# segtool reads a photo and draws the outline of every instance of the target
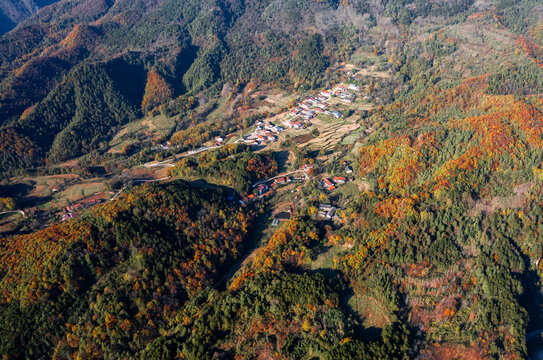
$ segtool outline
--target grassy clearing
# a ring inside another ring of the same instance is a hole
[[[120,152],[125,145],[136,143],[142,135],[152,139],[167,136],[171,132],[175,125],[175,117],[167,117],[163,115],[158,115],[154,117],[148,116],[132,122],[123,127],[113,138],[109,144],[111,148],[110,152]]]
[[[361,320],[364,328],[370,331],[380,329],[389,322],[389,318],[380,304],[373,297],[366,295],[361,295],[353,294],[348,301],[349,306],[351,307]]]
[[[100,181],[94,181],[86,183],[76,184],[67,188],[59,193],[54,199],[51,204],[55,206],[60,206],[62,207],[68,205],[69,203],[73,203],[98,192],[105,191],[106,189],[105,183]]]
[[[358,128],[352,131],[344,137],[341,143],[342,144],[348,145],[353,143],[358,139],[360,135],[363,131],[361,127]]]
[[[354,182],[346,182],[345,184],[339,187],[336,191],[342,193],[345,198],[354,199],[360,194],[360,190],[358,185]]]
[[[318,269],[333,270],[334,268],[334,263],[333,259],[340,254],[344,249],[340,246],[330,245],[327,250],[319,254],[317,258],[311,263],[312,270],[320,270]]]
[[[215,108],[207,115],[207,119],[211,121],[218,121],[222,120],[225,114],[229,113],[232,109],[230,109],[230,101],[229,97],[222,97],[212,104],[209,105],[207,104],[203,106],[212,106]]]
[[[78,180],[80,176],[73,174],[60,174],[62,175],[41,176],[18,178],[11,179],[10,184],[13,185],[19,184],[21,186],[26,187],[31,189],[25,193],[17,194],[20,196],[39,197],[43,197],[50,196],[54,188],[59,185],[71,181]]]
[[[375,64],[379,59],[379,56],[375,55],[374,54],[370,52],[366,52],[356,51],[357,52],[353,53],[349,61],[350,62],[354,64],[358,64],[371,65]]]

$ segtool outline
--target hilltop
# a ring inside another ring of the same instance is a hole
[[[0,36],[13,29],[16,25],[35,14],[44,7],[52,4],[59,0],[4,0],[0,5]]]

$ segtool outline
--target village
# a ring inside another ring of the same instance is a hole
[[[246,206],[258,201],[268,201],[275,195],[291,192],[298,192],[305,183],[312,179],[317,180],[318,188],[322,191],[330,194],[346,183],[354,180],[341,176],[328,176],[316,172],[316,168],[313,163],[306,163],[298,169],[287,173],[280,174],[270,179],[260,181],[253,185],[253,192],[245,196],[239,201],[242,206]],[[341,218],[335,214],[338,207],[328,203],[319,203],[316,215],[316,220],[327,221],[342,222]],[[280,206],[274,210],[272,220],[271,226],[277,226],[282,222],[290,220],[300,206],[296,206],[294,200],[285,210]],[[345,164],[343,171],[347,174],[352,174],[353,170],[351,166]]]
[[[331,110],[328,101],[333,97],[337,97],[346,104],[352,104],[356,98],[356,95],[350,91],[360,92],[360,87],[355,84],[346,85],[342,83],[332,90],[324,90],[320,92],[320,94],[314,97],[308,97],[294,106],[290,111],[290,117],[285,121],[285,125],[290,128],[301,129],[304,123],[307,124],[315,117],[320,114],[322,114],[337,119],[344,117],[338,110]]]
[[[257,120],[254,124],[254,130],[253,132],[238,139],[237,142],[247,144],[256,147],[273,143],[278,141],[278,135],[282,133],[287,129],[301,130],[311,126],[311,120],[318,116],[324,116],[333,119],[342,119],[344,116],[336,105],[333,110],[329,103],[332,98],[337,98],[341,102],[348,105],[353,103],[357,97],[356,93],[360,92],[360,87],[355,84],[345,84],[341,83],[333,89],[321,91],[317,96],[307,96],[302,100],[293,104],[289,111],[277,115],[276,118],[281,119],[281,124],[277,125],[270,120]],[[215,145],[218,146],[223,143],[224,138],[220,136],[215,138]]]
[[[360,78],[356,77],[349,71],[345,80],[329,88],[315,91],[290,100],[283,105],[277,104],[277,113],[272,112],[270,116],[258,119],[247,129],[249,133],[238,131],[216,135],[210,140],[193,149],[161,159],[157,157],[152,161],[124,170],[122,174],[112,177],[133,185],[168,179],[168,170],[185,157],[196,157],[202,153],[218,149],[225,145],[239,143],[250,145],[252,151],[279,151],[284,143],[302,134],[298,147],[318,150],[319,148],[332,149],[339,139],[347,137],[356,142],[359,127],[357,117],[346,119],[359,104],[358,99],[364,104],[370,97],[362,94]],[[98,178],[84,181],[64,180],[58,181],[56,177],[44,176],[42,181],[52,185],[40,185],[37,189],[51,198],[49,203],[24,210],[25,216],[20,220],[13,214],[8,221],[15,223],[27,222],[29,218],[39,219],[31,214],[44,212],[51,215],[40,219],[41,226],[46,226],[56,221],[64,221],[78,217],[84,210],[109,200],[114,200],[122,193],[126,186],[112,190],[106,187],[104,179]],[[311,179],[317,179],[320,191],[330,194],[351,180],[346,177],[354,171],[347,165],[343,176],[315,174],[311,164],[306,164],[297,169],[287,168],[274,178],[255,185],[253,193],[243,195],[240,201],[245,207],[255,201],[266,201],[292,184],[303,185]],[[316,216],[322,220],[339,220],[335,214],[336,206],[324,203]],[[148,149],[157,153],[173,151],[181,146],[172,144],[169,139],[155,144]],[[273,220],[274,225],[289,219],[296,210],[292,207],[284,211],[274,211]],[[158,123],[149,128],[163,131],[169,123],[163,117],[157,116]],[[127,127],[139,131],[144,129],[144,124],[151,124],[151,119],[145,119]],[[156,136],[151,132],[146,132],[142,139],[148,141]],[[120,148],[125,142],[121,142],[116,148]],[[352,106],[356,100],[358,105]]]

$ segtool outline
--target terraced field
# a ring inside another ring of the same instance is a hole
[[[334,120],[326,121],[316,118],[312,120],[313,125],[320,131],[320,135],[306,143],[298,145],[300,148],[309,149],[313,149],[321,150],[319,149],[329,150],[333,149],[337,144],[342,142],[346,137],[351,135],[360,128],[353,115],[353,117],[343,120]]]

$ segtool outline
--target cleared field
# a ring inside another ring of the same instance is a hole
[[[370,52],[355,51],[352,55],[349,61],[351,63],[357,64],[372,65],[379,60],[379,57]],[[355,67],[358,68],[361,66]]]
[[[365,134],[364,133],[361,127],[358,128],[352,131],[343,138],[341,143],[345,145],[353,144],[360,136],[361,134]]]
[[[344,195],[344,197],[349,198],[347,199],[352,199],[357,198],[355,197],[361,193],[360,188],[358,184],[354,182],[349,181],[343,185],[338,187],[338,191]]]
[[[306,143],[298,145],[300,148],[309,149],[318,149],[331,150],[347,136],[358,129],[360,125],[351,121],[339,119],[340,120],[324,121],[316,118],[312,120],[313,124],[319,131],[320,135]]]
[[[29,188],[25,194],[20,194],[21,196],[30,197],[43,197],[51,195],[54,188],[62,184],[79,179],[79,176],[74,174],[62,174],[60,175],[43,176],[29,177],[22,177],[14,178],[10,179],[10,185],[15,186],[21,186]]]
[[[142,180],[143,179],[151,180],[160,179],[166,177],[169,169],[168,167],[155,167],[151,168],[137,167],[123,172],[123,177],[136,180],[138,179]]]
[[[362,321],[362,324],[365,329],[380,329],[390,321],[386,313],[386,311],[378,301],[372,297],[364,294],[353,294],[347,302]]]
[[[15,222],[21,219],[22,215],[18,213],[10,213],[8,214],[1,214],[0,217],[0,233],[2,233],[10,231],[14,229]]]
[[[372,66],[365,68],[358,69],[358,72],[355,74],[358,76],[362,75],[363,76],[378,78],[383,79],[390,78],[391,76],[388,72],[380,71],[378,71],[376,66],[372,64]]]
[[[202,107],[203,108],[210,106],[214,109],[207,115],[207,119],[211,121],[218,121],[223,119],[224,115],[232,112],[232,101],[227,97],[221,97],[220,99],[212,104],[207,104]]]
[[[55,206],[63,207],[70,203],[76,202],[82,199],[92,195],[98,192],[105,191],[106,187],[104,181],[95,181],[84,183],[77,184],[68,187],[64,190],[59,193],[54,198],[50,205]]]
[[[326,269],[329,270],[334,270],[334,263],[333,259],[340,254],[343,250],[342,246],[330,245],[327,250],[319,254],[316,260],[311,263],[312,270]]]
[[[175,119],[161,115],[153,117],[147,117],[131,122],[121,129],[112,139],[109,144],[111,148],[109,152],[112,153],[119,153],[125,145],[135,143],[142,136],[146,137],[149,139],[155,139],[169,134],[175,125]]]

